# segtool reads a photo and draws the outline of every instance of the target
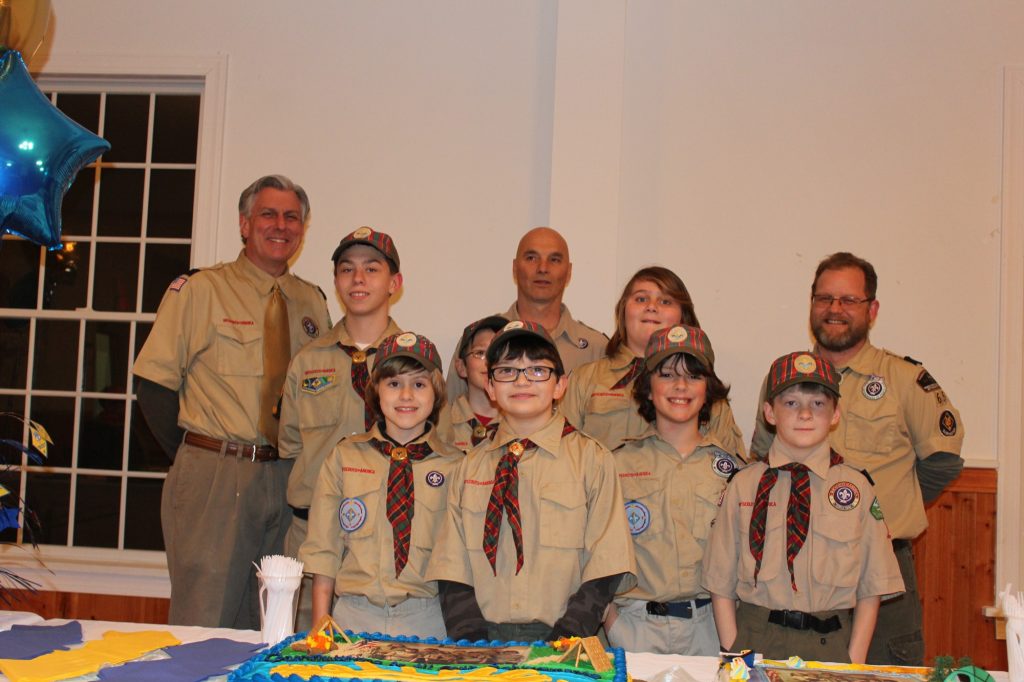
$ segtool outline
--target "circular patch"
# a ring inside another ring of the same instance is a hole
[[[416,333],[407,332],[398,336],[394,342],[399,346],[405,348],[409,348],[415,345],[417,341]]]
[[[680,343],[686,340],[688,334],[685,328],[681,326],[676,326],[670,329],[666,336],[667,340],[672,343]]]
[[[728,478],[736,469],[735,462],[724,452],[718,451],[715,455],[712,464],[712,468],[716,474],[724,478]]]
[[[408,456],[408,452],[406,448],[399,446],[392,449],[390,456],[393,460],[400,462],[406,460]]]
[[[508,451],[513,455],[517,457],[521,456],[525,449],[522,443],[518,441],[514,441],[508,445]]]
[[[957,423],[953,413],[949,410],[944,410],[940,416],[939,422],[940,432],[945,436],[949,437],[955,435],[957,431]]]
[[[520,320],[514,320],[509,322],[508,322],[502,330],[503,332],[522,328],[526,325]]]
[[[361,350],[357,350],[352,353],[351,358],[352,362],[356,364],[360,364],[366,362],[367,356],[366,352]]]
[[[339,506],[339,519],[342,530],[349,533],[359,529],[365,523],[367,516],[367,509],[365,504],[359,498],[344,498]]]
[[[626,514],[630,533],[635,536],[641,534],[649,528],[651,520],[649,509],[643,503],[634,500],[625,503]]]
[[[311,317],[305,316],[302,321],[302,327],[309,337],[316,338],[319,334],[319,329],[314,320]]]
[[[885,394],[886,390],[883,377],[871,375],[868,382],[863,386],[863,394],[865,398],[872,400],[876,400],[880,398]]]
[[[810,374],[816,371],[817,364],[814,358],[808,354],[802,354],[794,359],[793,365],[797,372],[804,374]]]
[[[589,345],[589,344],[588,340],[582,337],[580,337],[577,342],[577,346],[581,349],[586,349]]]
[[[445,476],[440,472],[435,470],[427,473],[425,479],[428,485],[432,487],[439,487],[445,483]]]
[[[364,239],[370,236],[373,232],[371,228],[365,226],[361,227],[352,233],[352,237],[355,239]]]
[[[842,511],[848,511],[857,507],[860,501],[860,494],[859,490],[853,483],[846,481],[842,481],[835,484],[829,489],[828,496],[829,502],[833,507]]]

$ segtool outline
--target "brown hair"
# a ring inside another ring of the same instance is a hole
[[[812,284],[812,295],[814,294],[817,282],[823,272],[850,268],[861,269],[865,279],[865,292],[868,299],[874,300],[876,296],[878,280],[876,272],[871,263],[848,252],[838,252],[828,256],[818,264]]]
[[[691,374],[705,378],[707,384],[705,401],[699,412],[698,425],[703,426],[708,423],[712,406],[716,401],[728,399],[729,387],[722,382],[712,368],[707,367],[694,356],[687,353],[680,352],[667,356],[652,370],[642,372],[633,384],[633,399],[637,406],[638,413],[649,423],[654,423],[657,415],[652,399],[650,397],[652,375],[668,368],[677,368],[681,362],[684,369]]]
[[[684,283],[673,271],[661,266],[650,266],[638,270],[626,284],[615,307],[616,328],[606,347],[606,356],[612,357],[626,341],[625,314],[626,304],[632,289],[638,281],[648,281],[656,285],[667,296],[673,299],[681,306],[682,312],[681,323],[696,327],[700,326],[695,311],[692,299]]]
[[[374,365],[371,377],[366,389],[365,402],[370,409],[376,422],[384,419],[380,404],[378,386],[381,381],[403,374],[408,374],[423,371],[427,372],[434,392],[433,408],[428,418],[430,422],[436,425],[440,411],[446,402],[446,389],[444,379],[439,370],[429,370],[416,359],[406,356],[392,356],[380,363]]]

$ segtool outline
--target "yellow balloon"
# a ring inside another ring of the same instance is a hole
[[[51,6],[50,0],[0,0],[0,49],[17,49],[27,62],[35,53],[41,44],[47,28]]]

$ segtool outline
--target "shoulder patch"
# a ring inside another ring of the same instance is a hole
[[[199,268],[191,269],[190,270],[174,279],[170,284],[168,288],[172,291],[179,292],[187,283],[189,278],[200,270]]]
[[[957,424],[956,419],[951,410],[944,410],[941,414],[939,420],[939,428],[942,435],[949,437],[956,435],[957,431]]]
[[[933,378],[927,370],[922,369],[918,375],[916,382],[921,389],[926,392],[932,392],[940,389],[938,382]]]

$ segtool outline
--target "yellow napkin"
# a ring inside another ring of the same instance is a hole
[[[104,633],[102,639],[89,641],[78,649],[54,652],[29,660],[0,659],[0,670],[12,682],[51,682],[96,673],[102,666],[118,664],[137,658],[146,653],[166,647],[180,644],[179,640],[166,631],[117,632],[109,631]]]

